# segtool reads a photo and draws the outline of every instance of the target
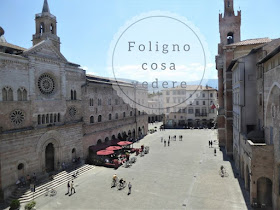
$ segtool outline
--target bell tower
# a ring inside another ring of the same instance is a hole
[[[48,39],[52,41],[55,47],[59,50],[60,50],[60,39],[57,35],[57,26],[56,17],[50,13],[49,5],[47,0],[44,0],[43,8],[41,13],[35,15],[36,28],[36,32],[33,36],[33,46],[44,40]]]
[[[241,11],[237,11],[237,15],[235,15],[234,8],[234,1],[232,0],[224,0],[224,15],[220,14],[219,15],[219,24],[220,40],[220,44],[222,45],[226,45],[231,44],[237,42],[239,42],[241,38],[240,36],[241,18]]]

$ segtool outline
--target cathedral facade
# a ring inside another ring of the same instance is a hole
[[[4,31],[0,26],[0,152],[0,194],[2,198],[7,198],[14,189],[16,181],[22,176],[35,173],[39,177],[60,169],[62,163],[70,163],[73,158],[79,157],[83,160],[87,159],[89,146],[119,137],[139,138],[147,133],[148,125],[148,116],[136,103],[121,96],[125,90],[127,95],[146,103],[147,97],[147,90],[136,87],[129,83],[106,78],[89,75],[78,65],[67,61],[60,51],[60,39],[57,35],[57,25],[56,17],[50,13],[47,0],[45,0],[42,13],[35,15],[36,31],[33,37],[33,46],[27,49],[8,43],[4,37]]]

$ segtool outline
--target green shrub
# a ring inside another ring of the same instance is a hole
[[[15,210],[13,209],[18,209],[20,207],[20,203],[19,200],[15,199],[17,200],[12,200],[10,205],[10,209]]]
[[[35,208],[36,202],[34,201],[33,201],[29,202],[29,203],[25,205],[25,209],[27,210],[31,210],[34,206]]]

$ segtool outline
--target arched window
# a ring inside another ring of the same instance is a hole
[[[57,114],[54,114],[54,123],[57,122]]]
[[[49,121],[49,114],[47,114],[46,117],[46,122],[48,125]]]
[[[130,111],[130,116],[132,116],[132,111]]]
[[[234,43],[234,37],[232,32],[229,32],[227,35],[227,44],[231,44]]]
[[[94,123],[94,117],[92,115],[90,118],[90,123]]]
[[[27,90],[26,92],[25,88],[19,88],[17,91],[17,97],[18,101],[27,101]]]
[[[4,87],[2,90],[2,100],[5,101],[13,101],[13,92],[12,88],[8,87]]]
[[[60,113],[58,113],[57,120],[59,123],[60,121]]]
[[[22,99],[23,101],[27,101],[27,91],[24,89],[23,88],[22,95]]]
[[[45,124],[45,115],[42,115],[42,124]]]
[[[52,23],[50,26],[50,30],[53,35],[54,33],[54,28]]]
[[[72,89],[71,92],[71,100],[74,100],[74,93]]]
[[[112,119],[112,115],[110,113],[109,115],[109,120],[111,120]]]
[[[41,123],[41,115],[38,115],[38,125],[42,124]]]
[[[115,119],[118,119],[118,113],[115,114]]]
[[[44,23],[42,23],[44,22],[40,23],[40,34],[43,34],[44,32]]]
[[[50,123],[53,123],[53,114],[50,114]]]
[[[17,99],[18,101],[22,101],[22,92],[19,88],[17,91]]]
[[[2,99],[3,101],[7,101],[8,92],[7,91],[4,87],[2,90]]]
[[[74,100],[77,100],[76,95],[76,90],[74,90]]]
[[[126,117],[126,113],[124,111],[123,113],[123,118],[125,118]]]
[[[100,114],[98,117],[98,122],[101,122],[102,120],[102,116]]]

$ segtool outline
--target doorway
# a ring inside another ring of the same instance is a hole
[[[52,143],[49,143],[46,148],[45,153],[45,158],[46,172],[50,172],[54,171],[54,164],[55,166],[54,159],[54,147]]]

